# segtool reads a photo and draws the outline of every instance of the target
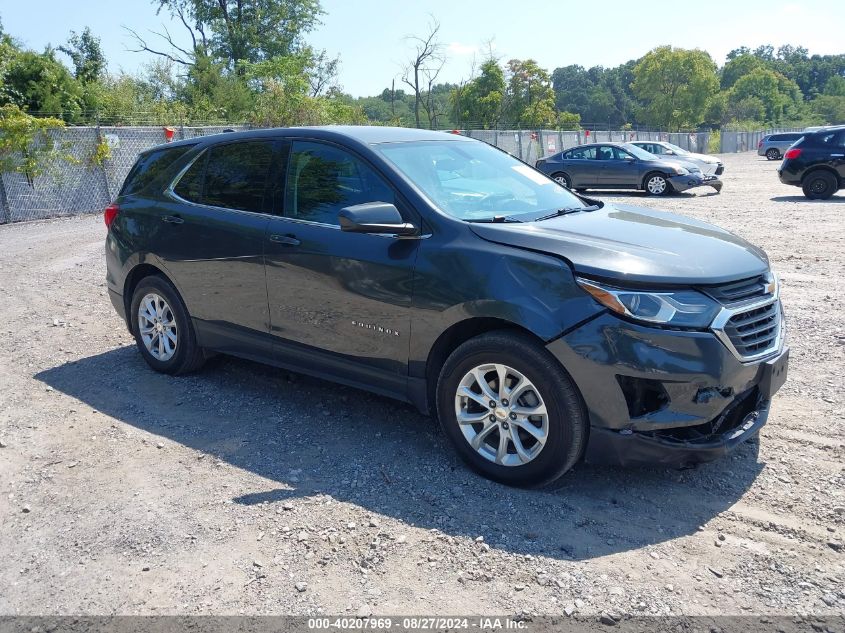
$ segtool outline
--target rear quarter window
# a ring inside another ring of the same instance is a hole
[[[167,147],[148,152],[139,157],[127,176],[121,189],[119,195],[129,195],[140,192],[158,178],[165,170],[195,146],[191,145],[182,145],[175,147]]]

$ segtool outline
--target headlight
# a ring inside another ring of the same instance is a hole
[[[686,168],[679,166],[674,166],[674,171],[676,175],[687,175],[690,173]]]
[[[648,323],[687,328],[705,328],[710,325],[721,308],[719,304],[703,294],[693,290],[659,291],[640,291],[612,287],[582,278],[575,278],[578,284],[601,304],[615,313]]]

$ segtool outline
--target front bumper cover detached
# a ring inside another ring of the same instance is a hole
[[[718,194],[721,190],[724,183],[716,176],[700,176],[696,174],[687,174],[689,175],[675,176],[668,179],[675,192],[680,192],[700,186],[710,186],[714,188]]]

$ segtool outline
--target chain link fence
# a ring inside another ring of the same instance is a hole
[[[0,173],[0,224],[70,215],[99,212],[115,197],[139,153],[166,141],[165,128],[158,126],[104,127],[69,127],[54,132],[54,138],[63,155],[44,167],[44,173],[33,178],[21,173]],[[538,159],[583,143],[642,141],[667,141],[693,152],[707,153],[710,146],[711,132],[673,133],[632,130],[592,130],[566,131],[540,130],[459,130],[461,134],[490,143],[532,165]],[[761,131],[720,131],[720,152],[727,153],[755,150],[761,138],[767,134],[797,130],[780,129]],[[181,126],[171,128],[173,141],[220,133],[226,130],[246,130],[248,125],[191,127]],[[109,145],[108,157],[98,163],[94,159],[101,141]]]

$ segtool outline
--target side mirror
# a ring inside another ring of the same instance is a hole
[[[668,148],[665,152],[665,154],[670,155],[674,155],[676,154],[674,150],[669,150]]]
[[[398,210],[393,204],[380,202],[373,202],[342,208],[338,215],[339,223],[342,231],[359,233],[380,234],[387,234],[399,236],[408,236],[417,234],[417,227],[410,223],[404,222]]]

